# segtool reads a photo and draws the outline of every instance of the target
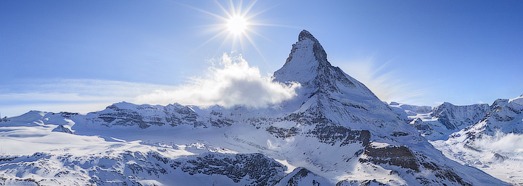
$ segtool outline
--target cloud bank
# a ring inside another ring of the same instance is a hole
[[[523,135],[520,134],[508,133],[507,134],[497,131],[494,136],[490,136],[486,135],[474,141],[474,146],[480,149],[494,152],[511,157],[517,157],[523,155]]]
[[[140,104],[159,104],[164,105],[174,103],[202,106],[220,105],[226,107],[240,105],[255,108],[266,107],[292,98],[296,95],[295,91],[299,84],[286,85],[273,81],[270,75],[262,75],[257,67],[252,67],[240,56],[230,56],[225,54],[215,64],[208,68],[204,75],[200,77],[192,77],[189,82],[183,85],[175,86],[105,80],[77,79],[31,80],[11,85],[9,90],[0,89],[0,113],[4,116],[15,116],[31,110],[36,110],[56,112],[67,111],[85,113],[100,110],[113,103],[124,101]]]
[[[175,102],[183,104],[204,106],[217,105],[228,107],[239,105],[256,108],[265,107],[293,98],[296,94],[295,90],[299,87],[299,84],[294,84],[286,85],[278,82],[274,82],[270,76],[262,76],[258,68],[249,66],[248,62],[243,59],[241,55],[235,56],[231,56],[224,54],[218,64],[214,65],[208,69],[207,75],[202,77],[193,78],[190,83],[178,87],[174,90],[157,90],[152,93],[138,96],[135,102],[142,103],[149,103],[162,104]]]

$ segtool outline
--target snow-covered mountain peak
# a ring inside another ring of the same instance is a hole
[[[299,33],[298,40],[293,46],[290,53],[283,67],[278,70],[274,73],[275,80],[283,83],[294,82],[300,83],[302,87],[301,93],[305,94],[308,96],[317,92],[335,92],[337,93],[349,90],[358,94],[372,95],[372,97],[376,97],[369,89],[353,78],[346,74],[339,68],[331,65],[327,58],[327,54],[320,43],[310,32],[304,30]]]
[[[318,76],[321,71],[327,68],[332,67],[327,59],[327,55],[322,46],[316,38],[306,30],[303,30],[298,37],[298,41],[293,45],[290,53],[283,67],[279,70],[275,72],[275,76],[278,81],[284,82],[289,81],[293,81],[298,82],[302,84],[306,84]]]
[[[310,39],[314,41],[318,42],[316,38],[308,31],[306,30],[302,30],[299,34],[299,38],[298,38],[299,40],[297,41],[301,41],[306,39]]]
[[[439,106],[437,107],[448,107],[455,106],[455,105],[449,102],[444,102]]]
[[[321,63],[327,63],[328,65],[327,56],[327,55],[325,51],[320,43],[311,33],[306,30],[302,30],[304,31],[301,31],[298,38],[298,42],[303,42],[307,40],[311,40],[309,41],[312,42],[312,47],[316,60]],[[289,61],[290,61],[290,59],[286,59]]]
[[[112,104],[106,107],[108,108],[112,108],[127,109],[133,109],[137,106],[136,105],[128,102],[122,101],[124,102],[120,102]]]
[[[509,102],[518,104],[523,105],[523,95],[520,96],[516,98],[510,99]]]
[[[306,120],[308,124],[337,125],[343,126],[355,130],[368,130],[372,133],[374,132],[382,134],[381,136],[391,135],[398,131],[403,131],[407,134],[417,134],[416,130],[404,129],[406,126],[394,111],[384,103],[371,91],[363,84],[342,71],[339,67],[334,66],[328,61],[326,53],[317,39],[311,34],[305,30],[299,34],[297,43],[293,44],[289,57],[283,67],[274,73],[274,80],[283,83],[297,82],[301,84],[301,87],[297,89],[297,97],[282,104],[283,109],[291,113],[289,118],[300,118],[300,120]]]

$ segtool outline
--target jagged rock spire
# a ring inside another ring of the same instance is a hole
[[[292,48],[288,58],[287,57],[286,63],[290,62],[294,58],[295,54],[299,54],[301,49],[302,50],[308,50],[312,49],[314,56],[318,63],[323,63],[324,65],[328,64],[330,65],[327,59],[327,55],[325,51],[320,43],[311,33],[306,30],[302,30],[299,35],[298,38],[298,42],[294,44]]]
[[[307,91],[301,91],[305,96],[309,96],[318,92],[338,92],[342,89],[346,90],[351,89],[357,92],[375,97],[375,95],[362,84],[353,78],[346,74],[339,68],[331,65],[327,59],[327,55],[324,49],[320,43],[311,33],[306,30],[302,30],[298,36],[298,41],[293,45],[290,53],[283,67],[274,73],[275,80],[281,82],[297,82],[301,84],[302,89]]]
[[[309,32],[306,29],[300,32],[298,37],[298,41],[292,45],[292,48],[288,58],[287,58],[286,62],[282,68],[275,72],[275,77],[277,81],[285,82],[289,81],[298,82],[302,84],[302,85],[311,84],[313,80],[317,79],[321,73],[322,74],[332,67],[330,63],[328,62],[326,53],[319,41]]]
[[[306,39],[309,39],[314,42],[313,47],[313,51],[317,60],[321,62],[326,62],[328,63],[327,59],[327,55],[325,51],[320,43],[311,33],[306,30],[302,30],[299,35],[299,41],[302,41]]]

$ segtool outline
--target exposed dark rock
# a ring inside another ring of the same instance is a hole
[[[221,112],[213,111],[212,110],[211,115],[209,119],[209,122],[212,126],[219,127],[231,126],[234,122],[235,121],[231,119],[224,116],[223,115]]]
[[[308,135],[318,138],[320,142],[329,144],[334,145],[338,142],[341,142],[340,146],[356,143],[361,143],[363,147],[368,145],[370,141],[370,132],[366,130],[351,130],[345,127],[341,126],[335,126],[317,125],[314,129],[308,132]]]
[[[276,137],[279,138],[286,138],[294,136],[297,134],[298,134],[299,130],[298,128],[292,127],[288,129],[284,128],[274,127],[275,126],[270,126],[265,130],[270,133]]]
[[[300,185],[300,181],[302,178],[306,178],[310,174],[315,174],[304,168],[297,168],[300,169],[297,173],[288,180],[286,185],[289,186],[298,186]],[[317,180],[312,180],[312,183],[309,183],[313,186],[320,186],[320,182],[316,181]]]
[[[59,112],[60,115],[65,118],[71,118],[71,117],[79,115],[79,113],[69,112]]]
[[[172,126],[183,125],[193,125],[194,127],[203,126],[204,126],[203,122],[199,121],[198,120],[198,114],[191,109],[191,108],[187,106],[183,106],[178,104],[173,104],[175,105],[169,105],[165,107],[163,112],[164,112],[166,116],[165,120]]]
[[[371,146],[367,146],[364,153],[368,156],[368,159],[360,159],[360,162],[365,162],[369,161],[375,164],[388,164],[398,166],[404,168],[410,169],[416,171],[420,171],[419,166],[416,157],[407,147],[403,146],[395,147],[397,146],[389,146],[381,148],[374,148]]]
[[[261,154],[255,153],[257,154],[237,154],[233,156],[227,156],[211,154],[208,154],[204,156],[200,156],[193,160],[188,160],[186,164],[182,166],[182,170],[192,175],[195,174],[205,174],[207,175],[218,174],[227,176],[235,182],[238,182],[244,178],[249,178],[255,180],[250,183],[252,185],[274,185],[283,175],[284,166],[271,159]]]
[[[430,172],[434,173],[435,177],[442,179],[440,180],[430,180],[419,177],[416,178],[420,183],[426,185],[443,184],[442,182],[443,180],[447,180],[453,182],[457,184],[466,186],[470,186],[471,184],[465,181],[458,175],[454,172],[454,170],[446,166],[441,166],[436,163],[429,160],[428,160],[426,156],[419,154],[419,158],[418,160],[423,168],[430,170]]]
[[[356,185],[363,186],[369,186],[371,185],[376,186],[374,185],[382,186],[386,186],[387,184],[382,183],[378,181],[375,179],[371,180],[344,180],[337,183],[336,182],[336,186],[352,186]]]
[[[439,178],[448,180],[460,184],[458,185],[468,186],[472,186],[472,184],[466,182],[458,175],[453,171],[451,170],[445,169],[447,170],[441,170],[436,172],[435,176]]]
[[[416,119],[409,123],[411,124],[419,131],[421,131],[426,134],[430,134],[432,131],[433,130],[431,126],[425,123],[423,123],[423,122],[420,118],[416,118]]]
[[[396,131],[392,133],[391,136],[397,137],[404,136],[408,136],[409,134],[404,132],[398,131]]]
[[[61,132],[66,133],[73,134],[73,132],[70,128],[69,126],[59,125],[54,129],[51,131],[56,132]]]
[[[112,125],[131,126],[138,126],[141,128],[147,128],[151,126],[152,125],[162,125],[165,123],[155,122],[146,122],[141,114],[135,111],[127,109],[122,109],[114,105],[112,105],[107,107],[108,110],[111,110],[115,112],[106,113],[102,113],[97,117],[103,120],[103,121],[107,123],[111,123]]]
[[[283,120],[293,121],[300,124],[307,125],[326,125],[330,123],[332,123],[332,121],[326,118],[324,114],[319,110],[315,109],[310,109],[305,112],[293,113],[292,113],[284,117]]]

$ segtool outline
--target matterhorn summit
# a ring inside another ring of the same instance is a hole
[[[318,40],[311,34],[308,31],[304,30],[299,33],[298,42],[292,45],[291,51],[283,67],[275,72],[274,75],[276,80],[282,82],[294,81],[299,83],[304,87],[318,91],[322,91],[339,92],[341,87],[340,86],[355,88],[357,83],[362,87],[361,93],[372,94],[367,88],[363,88],[364,86],[351,77],[346,74],[340,69],[331,65],[327,58],[327,54]]]
[[[338,67],[332,66],[328,60],[327,55],[321,44],[310,32],[304,30],[299,33],[298,41],[293,45],[290,53],[283,67],[274,73],[275,80],[285,83],[294,82],[298,82],[302,85],[298,90],[298,97],[288,103],[282,103],[286,108],[292,110],[293,114],[302,113],[302,119],[309,117],[315,118],[308,123],[314,123],[319,118],[324,119],[322,124],[334,124],[344,126],[351,129],[365,130],[369,130],[390,135],[399,132],[408,134],[412,137],[418,136],[418,132],[405,125],[394,111],[384,103],[362,83],[345,73]]]
[[[183,105],[174,103],[166,106],[158,105],[137,105],[125,102],[113,104],[101,111],[92,112],[85,115],[68,112],[22,115],[0,124],[7,136],[16,140],[5,142],[12,146],[33,145],[33,148],[0,156],[0,185],[32,184],[37,185],[376,185],[505,185],[507,184],[473,167],[463,165],[449,159],[436,149],[408,122],[406,116],[399,114],[376,96],[363,84],[330,63],[321,44],[310,32],[302,30],[282,68],[274,72],[274,81],[282,83],[299,83],[295,97],[267,108],[250,108],[239,106],[228,108],[219,106],[205,107]],[[29,131],[39,135],[28,135]]]

